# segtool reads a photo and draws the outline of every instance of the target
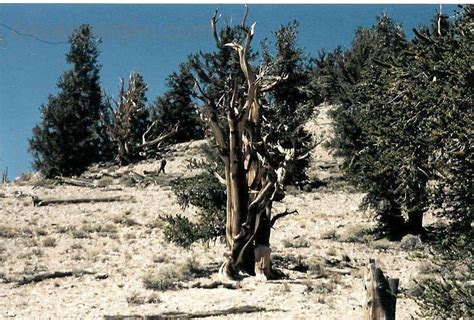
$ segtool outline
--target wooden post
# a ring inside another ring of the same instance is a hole
[[[364,318],[366,320],[395,320],[396,306],[396,297],[398,290],[399,279],[395,278],[391,279],[385,277],[381,269],[377,267],[374,260],[370,259],[367,272],[365,279],[365,286],[367,293],[367,300]]]

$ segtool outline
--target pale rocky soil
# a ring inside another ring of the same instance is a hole
[[[112,185],[122,190],[107,190],[69,186],[37,187],[12,183],[0,186],[0,318],[35,319],[97,319],[105,315],[158,314],[171,311],[190,312],[217,310],[246,305],[263,307],[270,311],[221,317],[231,319],[362,319],[365,296],[363,274],[369,258],[374,258],[388,276],[400,278],[401,293],[397,305],[398,319],[408,319],[416,310],[416,304],[404,294],[423,263],[399,248],[399,242],[387,243],[377,246],[368,237],[355,243],[343,242],[336,238],[361,225],[374,225],[369,214],[358,209],[363,196],[333,179],[328,186],[305,192],[290,188],[284,203],[276,205],[276,213],[286,208],[298,210],[299,214],[278,221],[272,236],[272,251],[276,266],[288,276],[287,280],[262,282],[251,279],[242,280],[241,289],[182,289],[159,291],[145,289],[142,278],[151,271],[158,273],[172,263],[177,268],[191,265],[200,270],[213,269],[224,260],[225,247],[223,243],[194,244],[188,251],[165,242],[157,217],[162,214],[183,214],[192,217],[196,209],[191,207],[184,211],[177,205],[168,181],[177,177],[195,175],[196,171],[186,169],[186,159],[199,156],[199,145],[204,142],[195,142],[190,145],[184,144],[174,151],[167,166],[167,173],[160,183],[142,188]],[[89,196],[93,197],[118,195],[134,197],[132,201],[88,204],[73,204],[39,207],[32,207],[29,197],[14,197],[20,191],[25,194],[34,194],[41,198]],[[100,280],[93,275],[53,279],[17,287],[11,280],[46,271],[69,271],[78,269],[106,273],[108,278]],[[321,146],[314,151],[311,175],[321,178],[338,178],[337,161]],[[311,130],[326,137],[330,134],[329,119],[324,111],[317,119],[307,125]],[[132,167],[137,172],[158,169],[159,163],[147,162]],[[321,267],[323,271],[311,272],[299,272],[292,269],[299,264]],[[350,275],[342,275],[332,271],[332,267],[350,271]],[[323,240],[333,230],[336,237]],[[87,231],[76,231],[85,226]],[[209,279],[215,275],[203,274]],[[138,304],[130,302],[134,297]],[[153,298],[151,303],[145,302],[149,298]],[[94,232],[98,227],[103,232]],[[120,221],[129,218],[128,223]]]

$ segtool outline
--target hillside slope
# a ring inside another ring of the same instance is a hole
[[[258,306],[268,311],[219,317],[229,319],[361,319],[365,298],[363,275],[369,258],[375,258],[386,274],[392,277],[399,277],[402,291],[412,286],[412,278],[422,271],[423,264],[409,252],[401,249],[399,244],[373,240],[367,231],[373,223],[369,213],[358,210],[362,195],[341,183],[337,160],[321,146],[314,150],[310,176],[329,182],[326,186],[314,189],[309,192],[290,188],[284,202],[275,206],[276,213],[287,208],[298,210],[299,214],[278,221],[272,236],[272,249],[274,264],[287,275],[287,280],[259,282],[255,279],[244,279],[237,290],[223,288],[209,289],[188,288],[190,283],[202,282],[214,276],[225,252],[225,245],[219,242],[195,244],[188,251],[164,242],[159,215],[180,213],[192,217],[197,209],[191,207],[184,211],[176,204],[175,197],[169,186],[169,181],[178,177],[196,174],[196,170],[186,168],[187,159],[201,157],[199,146],[205,141],[179,145],[168,159],[167,172],[148,185],[132,185],[123,179],[103,178],[96,188],[56,185],[39,180],[0,185],[0,318],[35,319],[96,319],[106,315],[151,315],[166,312],[194,312],[225,309],[240,306]],[[38,207],[32,206],[30,195],[45,198],[98,197],[111,196],[132,197],[128,200],[102,203],[67,204]],[[25,277],[45,272],[74,270],[92,271],[97,274],[80,274],[17,286],[17,282]],[[328,139],[332,131],[327,113],[329,107],[325,106],[319,116],[307,125],[316,134]],[[416,309],[416,305],[402,293],[398,301],[398,319],[409,319]],[[141,175],[146,171],[157,171],[159,162],[144,162],[139,164],[119,169],[115,172],[132,171]],[[172,285],[173,277],[181,287],[173,290],[156,291],[144,287]]]

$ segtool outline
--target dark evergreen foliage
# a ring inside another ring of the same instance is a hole
[[[473,77],[469,62],[473,59],[472,32],[468,26],[472,21],[472,9],[469,5],[452,24],[445,16],[438,15],[433,26],[423,28],[415,32],[415,38],[409,44],[403,40],[401,29],[384,15],[372,29],[358,29],[352,48],[343,53],[338,51],[319,62],[326,69],[319,72],[319,84],[322,89],[336,84],[336,89],[328,92],[330,100],[338,104],[334,112],[336,137],[331,144],[344,159],[344,169],[348,180],[367,193],[365,204],[374,208],[378,214],[381,230],[394,237],[407,233],[423,233],[422,223],[423,213],[433,206],[464,229],[472,223],[472,209],[468,199],[472,198],[472,142],[468,131],[473,121],[472,115]]]
[[[299,182],[307,178],[305,171],[309,164],[309,152],[313,143],[312,137],[302,126],[312,116],[316,105],[321,101],[319,92],[309,85],[312,67],[310,57],[297,47],[297,23],[294,22],[280,28],[275,34],[275,51],[270,50],[268,43],[263,42],[261,66],[268,68],[268,74],[277,77],[285,74],[285,79],[278,84],[277,94],[267,97],[268,106],[265,110],[265,122],[262,131],[268,142],[275,145],[279,143],[285,148],[296,147],[296,154],[305,156],[289,164],[286,184]],[[183,205],[188,201],[200,208],[198,222],[192,222],[182,216],[167,215],[163,218],[167,223],[165,234],[168,240],[187,246],[198,240],[206,240],[225,235],[226,205],[225,188],[214,175],[214,171],[223,176],[223,166],[213,147],[206,144],[205,151],[208,160],[199,165],[209,171],[198,177],[184,180],[174,184],[174,190]],[[226,47],[221,47],[214,53],[201,53],[190,56],[189,65],[194,77],[201,83],[202,89],[210,100],[217,101],[233,87],[234,81],[241,83],[244,78],[235,51]],[[224,27],[219,34],[222,43],[241,42],[243,35],[242,30],[238,27]],[[257,64],[258,53],[250,53],[249,62]],[[238,88],[239,99],[244,100],[245,88]],[[192,193],[196,195],[189,200]],[[225,110],[220,111],[225,115]]]
[[[322,102],[319,92],[310,85],[311,75],[313,64],[308,54],[297,46],[298,23],[294,21],[282,27],[274,33],[275,39],[275,51],[271,51],[267,43],[263,42],[263,64],[270,67],[269,74],[276,77],[284,74],[286,79],[277,84],[274,91],[267,97],[269,106],[264,115],[268,121],[263,129],[264,133],[268,136],[267,141],[272,144],[280,143],[285,148],[296,147],[296,153],[301,155],[308,154],[308,156],[293,160],[288,166],[285,184],[294,184],[308,179],[306,173],[310,160],[309,152],[313,144],[313,138],[303,127],[309,118],[314,116],[316,105]]]
[[[92,28],[88,25],[82,25],[68,38],[71,46],[66,56],[66,60],[73,68],[64,73],[57,84],[59,90],[58,94],[49,96],[47,104],[42,106],[40,110],[42,119],[40,123],[34,127],[32,137],[29,141],[29,149],[33,156],[33,168],[48,177],[59,175],[75,175],[80,173],[90,164],[107,158],[107,139],[103,134],[104,132],[100,126],[100,113],[103,108],[99,76],[100,65],[97,60],[99,53],[97,46],[99,40],[92,33]]]
[[[432,244],[432,256],[429,261],[439,270],[439,274],[434,277],[422,280],[417,282],[420,290],[420,294],[414,298],[419,306],[418,316],[429,319],[472,319],[474,311],[474,298],[472,286],[474,271],[474,248],[472,244],[472,240],[474,236],[472,230],[464,234],[460,234],[452,230],[443,234],[443,238]]]
[[[166,215],[161,218],[166,222],[164,230],[165,239],[184,247],[188,247],[193,243],[200,240],[206,241],[217,239],[225,235],[226,203],[226,195],[225,190],[216,178],[210,173],[205,173],[195,177],[175,180],[172,187],[182,208],[186,208],[191,204],[199,208],[196,221],[192,222],[188,218],[181,215]]]
[[[156,122],[154,132],[156,136],[163,132],[170,130],[179,123],[179,131],[169,140],[178,143],[188,141],[195,139],[202,139],[204,136],[203,124],[199,116],[199,111],[194,101],[194,79],[189,69],[188,63],[181,64],[179,72],[174,72],[168,77],[166,82],[167,90],[162,96],[157,97],[152,107],[152,115],[151,120]]]

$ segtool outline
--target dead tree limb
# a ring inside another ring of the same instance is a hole
[[[364,320],[395,320],[396,306],[396,296],[398,292],[398,279],[389,279],[385,277],[381,269],[377,267],[374,260],[370,259],[367,272],[365,279],[365,285],[367,292],[367,300],[364,318]]]
[[[241,307],[235,307],[221,310],[207,311],[197,312],[193,313],[177,312],[168,312],[156,315],[147,315],[143,316],[139,315],[133,315],[125,316],[121,315],[115,316],[104,316],[104,320],[153,320],[176,319],[206,318],[209,317],[222,316],[234,314],[240,314],[261,312],[270,311],[264,308],[253,306],[243,306]],[[270,310],[275,311],[277,310]]]
[[[191,285],[190,288],[212,289],[218,288],[235,289],[239,289],[241,285],[237,282],[223,282],[219,280],[216,281],[206,282],[197,282]]]
[[[73,178],[61,177],[60,178],[59,176],[55,178],[57,179],[59,183],[64,184],[72,185],[75,186],[93,188],[94,188],[98,187],[91,182],[86,180]]]
[[[298,214],[298,211],[296,209],[291,211],[290,211],[287,209],[284,210],[286,211],[277,214],[272,217],[270,224],[271,227],[273,227],[277,220],[284,217],[288,215],[294,214]]]
[[[16,286],[20,286],[25,285],[32,283],[35,283],[46,280],[51,279],[61,278],[74,276],[91,275],[96,274],[96,272],[89,271],[85,270],[77,270],[73,271],[63,271],[47,272],[34,275],[25,277],[24,276],[21,280],[17,281]]]
[[[36,196],[32,196],[33,200],[33,205],[38,207],[41,206],[53,205],[57,204],[59,205],[66,204],[89,203],[109,202],[120,201],[127,201],[133,198],[130,197],[126,198],[119,196],[108,197],[90,198],[78,198],[60,199],[56,198],[46,199],[41,199]]]

